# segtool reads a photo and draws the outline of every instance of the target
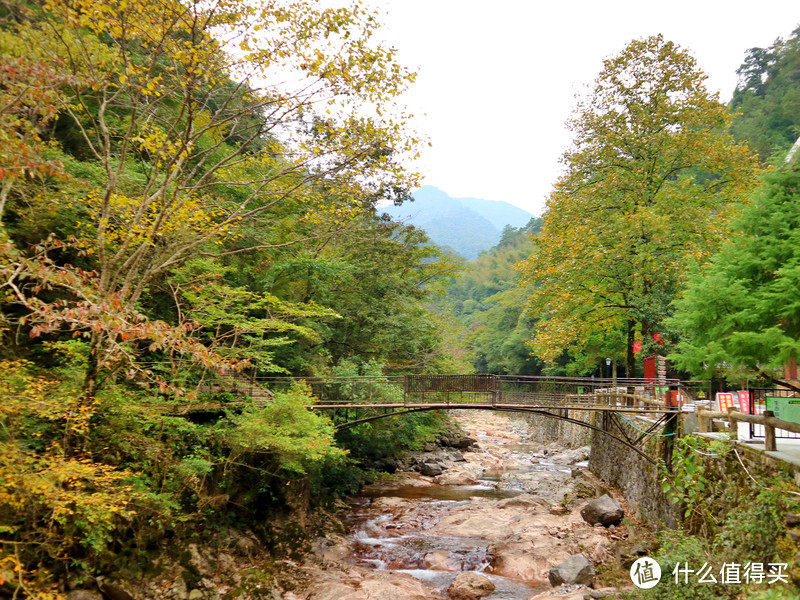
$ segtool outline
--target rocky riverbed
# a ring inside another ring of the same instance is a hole
[[[576,600],[616,596],[617,588],[604,587],[600,577],[583,577],[583,584],[564,584],[554,587],[560,580],[550,570],[581,553],[596,572],[616,563],[617,543],[625,544],[630,532],[628,525],[592,526],[580,515],[589,500],[606,491],[585,469],[588,448],[566,450],[532,443],[528,424],[517,415],[466,411],[455,418],[475,444],[458,443],[462,448],[440,447],[424,452],[393,477],[370,486],[352,500],[341,515],[346,531],[319,540],[313,557],[301,566],[307,586],[286,594],[284,600],[409,600],[437,598],[460,600],[479,598],[497,599]]]

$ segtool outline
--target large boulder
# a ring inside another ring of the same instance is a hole
[[[477,442],[477,440],[471,437],[467,436],[463,436],[459,437],[455,437],[450,440],[448,445],[453,448],[460,449],[468,449],[474,446]]]
[[[478,573],[468,572],[457,574],[447,591],[452,600],[475,600],[491,594],[496,588],[495,584],[487,577]]]
[[[585,521],[591,525],[601,524],[605,526],[619,523],[622,519],[624,515],[624,510],[608,495],[606,494],[598,498],[592,500],[583,507],[580,514]]]
[[[419,464],[419,471],[422,475],[434,477],[440,475],[444,472],[446,468],[444,464],[433,459],[427,459]]]
[[[467,470],[459,470],[455,471],[451,470],[447,472],[435,477],[434,482],[439,485],[451,485],[455,486],[474,485],[479,483],[475,473]]]
[[[591,563],[587,557],[583,554],[577,554],[572,556],[549,571],[548,577],[550,582],[554,588],[563,584],[572,584],[589,586],[594,582],[595,572]]]

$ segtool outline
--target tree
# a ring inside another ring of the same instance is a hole
[[[45,206],[64,211],[77,205],[81,215],[72,240],[44,240],[31,254],[5,248],[2,284],[30,312],[25,318],[34,335],[66,328],[90,338],[91,350],[85,385],[86,398],[93,398],[104,371],[132,365],[129,359],[143,348],[172,349],[218,368],[243,364],[241,356],[223,360],[208,346],[188,338],[183,329],[149,319],[140,302],[149,287],[191,258],[225,256],[297,242],[280,229],[281,236],[262,235],[254,245],[241,233],[251,226],[269,232],[280,219],[283,205],[301,206],[304,219],[328,219],[342,224],[379,196],[397,199],[415,180],[402,166],[400,158],[414,151],[415,140],[406,134],[395,98],[414,77],[394,61],[394,50],[373,42],[377,16],[356,3],[347,8],[326,8],[301,0],[258,5],[244,0],[222,1],[135,0],[118,3],[53,1],[5,25],[4,49],[21,58],[30,47],[36,60],[62,74],[46,101],[54,103],[59,122],[50,135],[81,184],[62,195],[52,187],[37,197],[20,197],[20,204]],[[37,297],[43,286],[63,291],[57,303]],[[5,102],[5,90],[0,100],[13,110],[32,112],[26,104]],[[1,189],[4,204],[12,200],[6,178]],[[82,268],[57,253],[67,247]],[[75,163],[85,160],[93,162],[91,169]],[[342,193],[328,193],[335,181]]]
[[[708,374],[724,364],[730,378],[739,380],[762,376],[773,379],[772,370],[787,364],[795,364],[800,350],[800,303],[796,297],[800,281],[800,161],[795,157],[792,163],[768,175],[752,204],[745,209],[735,223],[734,234],[703,270],[694,274],[682,296],[677,300],[673,326],[684,335],[671,359],[678,365],[695,374]]]
[[[395,372],[431,372],[442,366],[442,349],[440,345],[440,327],[424,303],[459,266],[456,262],[431,243],[424,231],[369,213],[354,221],[355,226],[329,240],[319,239],[285,249],[280,260],[275,260],[270,267],[270,293],[298,302],[310,302],[333,309],[339,318],[324,322],[320,320],[310,326],[317,331],[320,339],[313,343],[297,344],[285,347],[278,355],[297,373],[324,374],[331,366],[346,360],[376,361],[386,364]]]
[[[800,56],[800,26],[785,40],[779,38],[768,48],[752,48],[748,50],[744,62],[737,71],[739,80],[730,105],[739,113],[732,126],[732,132],[738,140],[746,142],[752,149],[756,150],[763,161],[768,161],[776,152],[781,156],[800,134]]]
[[[735,144],[728,131],[732,116],[704,87],[705,76],[688,53],[660,36],[632,41],[619,55],[606,61],[589,97],[580,102],[569,125],[575,139],[563,158],[568,170],[557,182],[549,198],[541,234],[534,241],[535,251],[523,266],[524,283],[534,285],[530,308],[540,318],[532,342],[535,353],[550,362],[566,349],[580,350],[590,338],[604,337],[603,355],[626,359],[628,375],[634,372],[633,341],[639,334],[652,349],[653,334],[662,333],[671,300],[683,284],[686,265],[707,256],[723,236],[728,216],[747,196],[755,182],[757,167],[745,146]]]

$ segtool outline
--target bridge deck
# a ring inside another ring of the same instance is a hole
[[[332,402],[311,405],[312,409],[324,410],[329,409],[363,409],[367,408],[388,409],[406,409],[419,408],[446,409],[529,410],[580,410],[618,412],[637,414],[659,414],[680,412],[680,408],[666,407],[641,407],[601,405],[577,404],[539,404],[517,403],[485,403],[435,402],[383,403],[365,403],[361,404]]]

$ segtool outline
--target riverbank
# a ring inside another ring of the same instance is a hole
[[[337,600],[453,598],[458,593],[451,588],[457,575],[468,571],[490,580],[495,590],[485,598],[523,600],[552,598],[582,600],[585,595],[615,597],[617,589],[605,585],[618,560],[617,543],[627,544],[631,533],[629,524],[607,527],[590,526],[579,514],[590,498],[606,491],[585,469],[588,448],[562,450],[553,445],[543,446],[531,441],[533,433],[524,418],[503,413],[473,412],[453,415],[463,429],[478,445],[459,451],[434,450],[417,456],[408,470],[368,486],[359,496],[352,498],[340,514],[345,530],[319,540],[311,557],[297,571],[307,583],[284,596],[285,600]],[[575,554],[585,554],[598,574],[594,588],[567,585],[553,589],[548,579],[549,571]],[[443,468],[439,474],[427,467],[438,464]]]

